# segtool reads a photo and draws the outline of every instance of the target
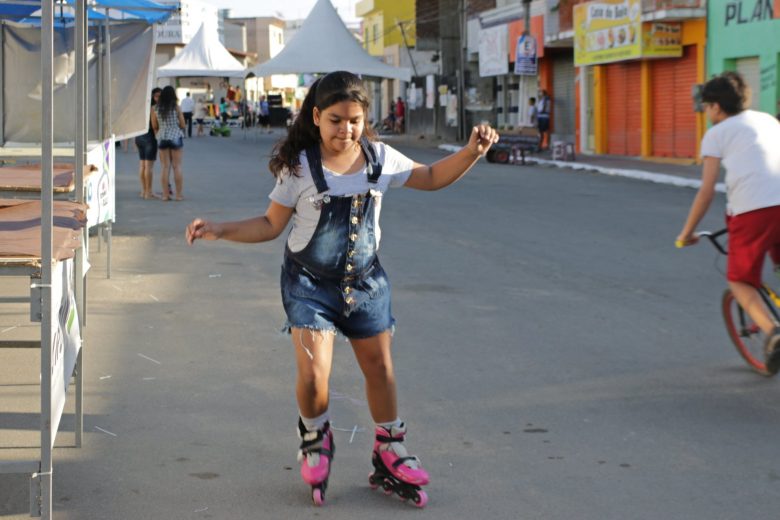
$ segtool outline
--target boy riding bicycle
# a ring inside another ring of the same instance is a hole
[[[726,72],[706,82],[702,90],[705,113],[712,126],[702,139],[701,152],[703,159],[702,182],[676,243],[685,245],[696,243],[699,238],[693,233],[712,202],[721,164],[726,168],[725,180],[727,195],[726,221],[729,234],[729,248],[727,274],[729,286],[738,302],[765,334],[766,369],[775,375],[780,368],[780,326],[768,312],[759,294],[764,257],[769,253],[775,265],[780,265],[780,123],[771,115],[749,109],[750,90],[740,75],[734,72]]]

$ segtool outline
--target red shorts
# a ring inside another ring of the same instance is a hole
[[[734,216],[726,216],[726,222],[729,234],[728,247],[728,255],[727,280],[747,283],[757,288],[761,286],[763,264],[765,256],[768,252],[775,264],[780,264],[780,205],[752,211]]]

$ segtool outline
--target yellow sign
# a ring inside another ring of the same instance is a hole
[[[682,29],[680,23],[646,23],[643,28],[642,57],[678,57],[682,56]]]
[[[575,66],[591,65],[622,61],[647,57],[667,57],[682,56],[680,24],[641,23],[641,0],[599,0],[575,5],[574,10],[575,42]]]

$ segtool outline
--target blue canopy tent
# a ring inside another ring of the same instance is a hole
[[[148,0],[93,0],[87,9],[88,19],[101,20],[107,17],[113,20],[139,20],[150,24],[162,23],[180,8],[174,5],[164,5]],[[12,20],[17,22],[40,23],[41,0],[12,0],[0,3],[0,19]],[[64,17],[73,22],[74,17],[74,11],[76,0],[66,0],[56,3],[54,14],[55,21]]]

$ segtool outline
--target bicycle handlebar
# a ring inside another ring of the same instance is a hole
[[[727,233],[729,231],[725,228],[715,232],[703,231],[696,233],[696,236],[702,238],[707,238],[712,244],[721,254],[725,255],[729,254],[726,249],[718,240],[719,237]],[[680,248],[685,247],[692,244],[687,243],[683,243],[679,240],[675,242],[676,247]]]

